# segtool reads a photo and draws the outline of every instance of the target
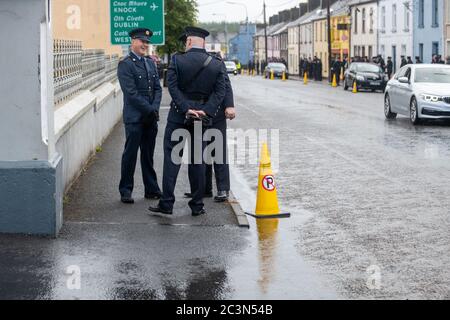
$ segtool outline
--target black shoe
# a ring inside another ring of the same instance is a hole
[[[226,202],[224,201],[228,200],[229,195],[227,191],[218,191],[218,193],[216,197],[214,199],[215,202]]]
[[[127,204],[134,204],[134,199],[130,196],[121,196],[121,202]]]
[[[154,213],[160,213],[164,215],[172,215],[173,212],[171,210],[169,211],[170,210],[165,210],[161,208],[158,206],[156,207],[149,207],[148,210]]]
[[[145,199],[155,200],[159,200],[161,197],[162,196],[161,193],[147,193],[149,194],[145,194]]]
[[[211,198],[213,197],[213,193],[211,192],[207,192],[209,193],[205,193],[203,197],[206,198]],[[192,198],[192,193],[186,193],[184,194],[185,198]]]
[[[204,215],[207,213],[205,209],[201,209],[201,210],[197,212],[193,211],[192,212],[192,216],[195,217],[199,216]]]

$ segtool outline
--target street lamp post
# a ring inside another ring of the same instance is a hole
[[[224,17],[224,30],[225,34],[226,50],[226,58],[228,58],[229,50],[228,35],[227,20],[227,16],[224,14],[219,14],[213,13],[213,16],[220,16]]]
[[[226,3],[235,5],[239,5],[244,7],[246,12],[246,27],[247,39],[248,41],[249,35],[249,28],[248,11],[247,6],[243,3],[235,2],[231,1],[227,1]],[[247,64],[250,60],[250,52],[248,42],[247,40],[246,42],[246,51],[248,56],[248,60]]]
[[[331,29],[331,15],[330,4],[330,0],[327,0],[327,13],[328,41],[328,72],[329,80],[331,80],[332,79],[331,72],[332,56],[331,58],[332,52],[332,48]]]

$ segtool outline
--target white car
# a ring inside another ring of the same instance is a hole
[[[384,100],[384,114],[387,119],[394,119],[399,114],[409,116],[411,123],[415,125],[420,123],[421,119],[437,119],[450,118],[450,66],[439,64],[410,64],[401,68],[387,84]]]
[[[234,73],[232,74],[236,75],[238,74],[237,67],[234,61],[226,61],[224,62],[227,70],[227,73]]]

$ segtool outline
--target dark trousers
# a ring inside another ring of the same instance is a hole
[[[176,129],[184,129],[188,131],[190,138],[188,138],[190,161],[188,168],[188,173],[193,197],[189,203],[191,210],[197,212],[204,208],[203,198],[205,191],[205,167],[203,159],[203,152],[207,144],[203,142],[203,129],[200,135],[194,135],[194,127],[191,126],[187,127],[185,125],[168,122],[165,132],[164,139],[164,157],[163,180],[163,194],[159,204],[160,208],[171,211],[175,202],[175,197],[174,193],[177,179],[181,164],[181,159],[183,155],[185,146],[180,147],[180,143],[183,141],[183,137],[177,137],[177,141],[172,141],[172,135]],[[196,150],[193,145],[196,144],[201,147]],[[177,148],[174,154],[172,159],[172,153],[175,147]]]
[[[161,193],[160,189],[158,185],[156,172],[153,167],[153,158],[156,141],[156,137],[158,132],[158,126],[156,121],[152,124],[147,126],[139,123],[133,124],[125,124],[126,141],[124,151],[122,156],[121,173],[121,178],[119,186],[119,189],[121,196],[131,196],[134,186],[134,176],[137,159],[138,150],[140,149],[140,158],[144,185],[146,194],[151,193]]]
[[[213,152],[212,164],[206,164],[205,187],[205,193],[212,193],[213,169],[214,167],[214,171],[217,189],[219,191],[230,191],[230,179],[229,166],[227,156],[227,123],[225,119],[213,124],[212,129],[216,129],[219,130],[223,138],[223,144],[219,147],[222,147],[222,156],[220,159],[215,157],[217,153]],[[214,137],[212,141],[207,143],[208,145],[214,142]]]

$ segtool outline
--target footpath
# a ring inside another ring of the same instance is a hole
[[[121,157],[125,140],[123,124],[119,123],[73,185],[64,200],[64,225],[57,239],[32,237],[19,235],[0,235],[0,299],[220,299],[227,276],[226,271],[229,262],[245,244],[249,229],[239,227],[238,219],[235,213],[239,208],[238,203],[216,203],[211,199],[204,199],[208,215],[193,218],[183,194],[189,191],[187,166],[183,165],[179,175],[176,190],[177,199],[173,217],[168,218],[149,215],[148,207],[155,204],[154,200],[145,200],[140,166],[137,165],[135,176],[134,205],[121,204],[118,190]],[[169,94],[164,90],[155,157],[155,166],[161,186],[163,155],[162,141],[169,105]]]

